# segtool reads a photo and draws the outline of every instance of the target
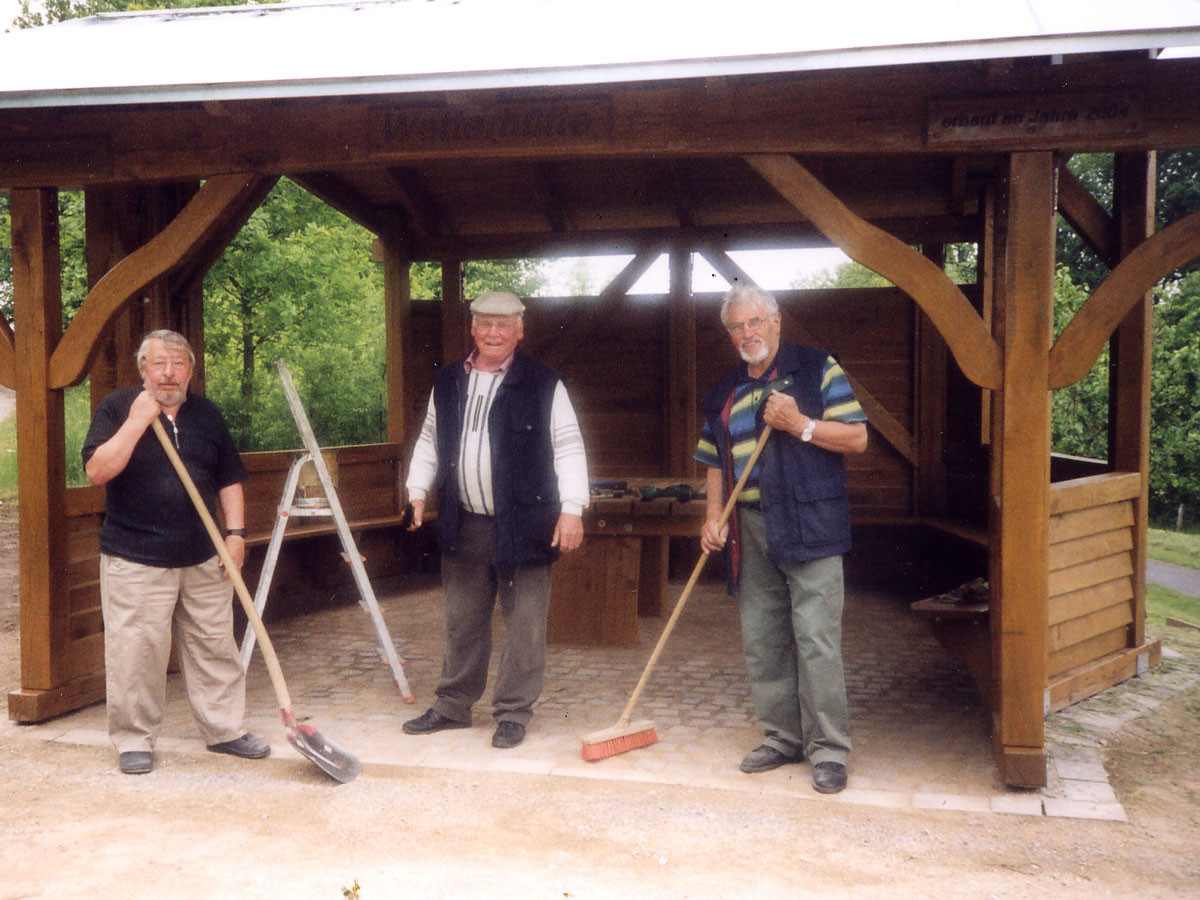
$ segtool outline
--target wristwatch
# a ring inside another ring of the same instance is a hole
[[[238,536],[244,539],[247,535],[247,530],[244,528],[231,528],[226,530],[226,536]]]
[[[810,418],[807,424],[801,433],[800,437],[803,442],[811,442],[814,432],[816,423],[815,419]]]

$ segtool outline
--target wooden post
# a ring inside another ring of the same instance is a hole
[[[1050,446],[1050,396],[1047,388],[1048,358],[1052,334],[1055,220],[1054,159],[1050,152],[1023,152],[1010,156],[1002,254],[996,261],[1004,270],[994,298],[1003,363],[1003,383],[993,408],[992,544],[991,621],[994,675],[997,690],[993,712],[993,738],[1003,781],[1011,785],[1042,786],[1046,781],[1044,722],[1047,678]]]
[[[15,351],[18,360],[16,390],[18,460],[19,522],[19,569],[21,682],[23,699],[10,694],[10,716],[26,720],[39,716],[25,700],[36,702],[37,693],[61,690],[71,678],[69,654],[68,540],[65,516],[64,424],[62,391],[49,388],[48,361],[62,334],[61,280],[57,192],[53,189],[20,189],[11,191]]]
[[[137,188],[90,188],[85,191],[86,266],[89,289],[114,267],[142,244],[138,229],[141,221],[140,192]],[[146,330],[141,303],[129,303],[121,315],[110,324],[104,337],[98,342],[100,347],[90,372],[90,391],[93,410],[112,391],[139,382],[134,356]]]
[[[944,461],[949,355],[947,344],[929,318],[918,305],[914,304],[916,319],[916,385],[915,432],[917,441],[918,463],[914,474],[915,508],[918,516],[941,517],[946,514],[947,473]],[[945,249],[943,245],[923,247],[923,254],[941,268],[945,268]]]
[[[446,260],[441,263],[442,281],[442,298],[441,302],[442,322],[442,363],[447,363],[464,356],[469,352],[469,317],[464,295],[463,264],[461,260]]]
[[[696,471],[691,455],[698,432],[698,403],[696,361],[696,328],[695,307],[692,295],[692,255],[690,251],[675,248],[669,255],[670,282],[668,303],[667,368],[663,382],[666,386],[665,411],[666,434],[665,439],[666,474],[675,477],[689,477]]]
[[[411,341],[411,273],[409,261],[402,257],[399,245],[393,236],[382,236],[381,241],[384,269],[386,406],[387,414],[387,441],[406,445],[411,440],[415,443],[415,434],[410,427],[412,413],[412,399],[405,383],[406,368],[412,356]]]
[[[1115,471],[1142,473],[1142,489],[1134,504],[1133,563],[1134,611],[1128,646],[1140,647],[1145,639],[1146,558],[1150,421],[1150,387],[1153,331],[1152,316],[1152,294],[1147,293],[1119,325],[1111,340],[1109,380],[1109,459]],[[1114,163],[1114,214],[1117,221],[1120,257],[1124,258],[1153,233],[1156,186],[1156,154],[1150,153],[1117,153]]]

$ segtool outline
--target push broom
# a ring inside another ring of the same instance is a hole
[[[709,557],[709,551],[704,550],[695,566],[617,723],[611,727],[586,735],[582,739],[582,758],[586,761],[596,761],[654,744],[659,740],[652,720],[631,721],[632,712],[693,589]],[[718,531],[726,524],[749,476],[755,465],[772,431],[770,424],[765,426],[747,462],[724,507],[718,522]],[[782,390],[792,383],[791,375],[771,383],[762,389],[759,399],[769,395],[772,390]]]

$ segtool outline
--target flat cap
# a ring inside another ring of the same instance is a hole
[[[525,309],[524,305],[517,296],[509,292],[501,291],[490,291],[481,295],[470,304],[470,310],[472,314],[498,315],[522,315]]]

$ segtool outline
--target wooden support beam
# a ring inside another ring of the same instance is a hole
[[[687,227],[591,228],[560,232],[545,231],[533,232],[462,234],[452,237],[431,236],[411,238],[409,250],[414,261],[431,261],[453,256],[469,259],[505,259],[543,256],[606,255],[637,252],[640,248],[654,244],[669,244],[699,251],[706,246],[719,246],[730,250],[828,248],[832,242],[810,223],[801,221],[758,223],[739,222]],[[978,214],[871,219],[872,224],[907,244],[978,242],[982,219]]]
[[[1059,166],[1058,175],[1059,180],[1058,207],[1060,213],[1082,239],[1099,257],[1108,268],[1113,269],[1120,260],[1120,252],[1117,225],[1111,216],[1064,163]]]
[[[781,155],[746,157],[746,161],[786,199],[854,260],[877,272],[908,293],[930,318],[945,339],[960,368],[971,381],[983,387],[998,388],[1001,380],[1000,350],[966,297],[941,269],[907,245],[855,215],[793,158]]]
[[[61,281],[57,192],[49,189],[14,190],[10,196],[13,234],[13,294],[16,352],[22,363],[16,373],[19,517],[19,564],[21,687],[30,691],[54,691],[71,680],[69,652],[68,536],[66,527],[63,392],[53,386],[49,377],[49,359],[62,334]]]
[[[946,343],[928,316],[917,306],[914,310],[915,320],[915,425],[917,460],[914,476],[914,509],[917,516],[940,518],[946,514],[947,473],[944,458],[946,431],[949,356]],[[922,247],[923,254],[943,271],[945,267],[945,246],[938,244]]]
[[[622,303],[630,289],[645,272],[663,253],[662,246],[640,251],[600,293],[599,297],[589,310],[581,315],[548,345],[537,349],[531,349],[531,353],[553,368],[561,368],[581,344],[594,334],[599,324],[611,318]]]
[[[1055,209],[1055,166],[1052,153],[1016,153],[1010,157],[1003,280],[995,297],[1003,335],[1003,386],[997,397],[994,442],[1000,446],[994,456],[992,494],[997,504],[993,518],[991,599],[992,669],[996,683],[993,735],[1002,776],[1007,784],[1034,786],[1045,785],[1044,714],[1047,681],[1048,579],[1049,575],[1050,399],[1044,384],[1053,320]]]
[[[393,166],[386,170],[398,193],[399,204],[408,217],[411,232],[419,236],[446,236],[452,234],[452,230],[446,225],[438,207],[418,171],[410,167]]]
[[[1157,282],[1181,266],[1200,255],[1200,211],[1196,211],[1160,230],[1127,254],[1082,306],[1054,344],[1050,355],[1049,388],[1054,389],[1065,387],[1083,378],[1091,369],[1110,336]]]
[[[61,388],[77,383],[84,377],[97,352],[101,334],[125,303],[180,266],[185,266],[228,235],[230,221],[248,215],[263,196],[264,181],[273,183],[273,179],[246,174],[242,176],[223,176],[209,179],[178,216],[152,239],[113,268],[91,290],[50,360],[50,382],[52,387]],[[150,327],[162,327],[151,321]]]
[[[1139,647],[1145,642],[1146,560],[1151,390],[1151,367],[1153,351],[1153,296],[1146,291],[1118,326],[1111,340],[1109,383],[1109,459],[1116,471],[1141,473],[1141,486],[1134,505],[1133,549],[1133,617],[1127,647]],[[1121,153],[1114,159],[1114,209],[1119,238],[1119,252],[1122,257],[1132,253],[1154,233],[1157,161],[1154,153]]]
[[[683,228],[690,228],[696,226],[695,203],[694,193],[689,182],[686,169],[676,160],[667,161],[669,176],[666,182],[670,187],[670,198],[679,226]]]
[[[410,441],[415,443],[415,429],[410,422],[412,399],[406,386],[404,374],[412,356],[411,335],[411,288],[410,265],[402,256],[398,240],[392,235],[381,236],[384,275],[385,361],[385,379],[387,419],[387,440],[411,449]]]
[[[541,205],[544,216],[552,231],[561,233],[567,231],[568,225],[566,213],[566,204],[553,163],[538,161],[535,166],[535,173],[544,198]]]
[[[393,211],[377,206],[359,192],[344,179],[331,172],[312,172],[290,175],[291,180],[329,206],[337,210],[350,219],[378,236],[395,233],[401,224]]]
[[[443,364],[462,358],[470,352],[469,327],[469,313],[464,294],[463,265],[460,260],[446,260],[441,263],[442,286],[441,313],[442,335],[442,360]]]
[[[675,249],[670,254],[670,277],[669,281],[666,368],[662,382],[666,387],[664,415],[665,433],[665,473],[673,477],[694,477],[696,465],[691,458],[699,430],[698,419],[699,398],[697,384],[696,331],[696,312],[692,292],[692,252]]]
[[[857,378],[843,367],[844,372],[871,426],[907,461],[915,467],[918,463],[918,458],[912,434]],[[702,251],[702,255],[717,272],[731,284],[758,285],[726,252],[710,247]],[[819,323],[802,324],[796,317],[786,310],[781,310],[784,333],[795,342],[826,349],[830,344],[821,337]]]

